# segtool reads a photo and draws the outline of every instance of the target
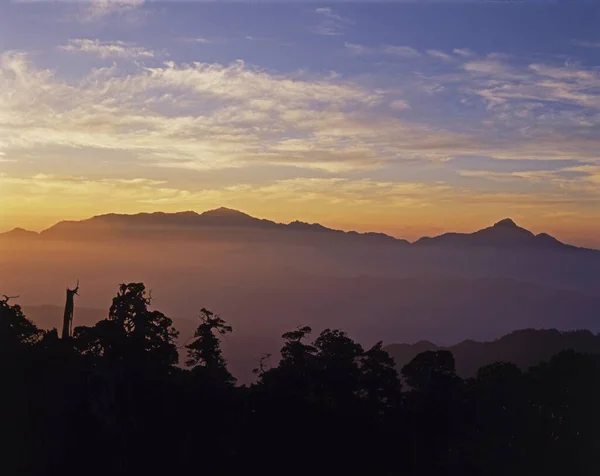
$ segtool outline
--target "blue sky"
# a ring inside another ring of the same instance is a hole
[[[381,230],[409,238],[450,229],[468,230],[510,215],[528,228],[552,232],[571,241],[595,246],[600,230],[600,6],[582,2],[519,2],[305,3],[145,2],[141,0],[104,1],[0,3],[0,185],[6,206],[0,217],[0,229],[20,225],[38,229],[62,218],[82,218],[94,213],[202,209],[224,205],[282,221],[298,218],[346,228]]]

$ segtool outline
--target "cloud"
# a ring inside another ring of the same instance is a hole
[[[542,64],[524,65],[510,64],[508,59],[469,58],[463,63],[447,63],[453,74],[413,75],[420,88],[403,83],[403,91],[374,87],[367,82],[355,82],[336,75],[317,75],[304,72],[285,74],[267,71],[239,61],[228,64],[167,62],[150,67],[139,64],[92,69],[80,77],[61,77],[60,70],[39,69],[25,53],[0,54],[0,149],[10,161],[26,156],[40,161],[53,156],[77,155],[84,167],[94,170],[95,164],[113,161],[115,156],[125,157],[132,166],[169,168],[173,174],[182,169],[200,171],[259,166],[283,166],[318,173],[343,174],[352,171],[363,173],[404,163],[440,163],[453,156],[486,156],[501,159],[585,159],[597,164],[600,141],[595,135],[596,125],[600,125],[600,111],[595,117],[589,110],[600,107],[596,93],[597,72],[579,67]],[[465,114],[460,122],[447,121],[444,128],[422,114],[411,123],[410,117],[415,113],[413,95],[420,94],[418,105],[431,98],[425,94],[431,83],[473,101],[480,100],[489,107],[474,118]],[[491,61],[506,73],[495,77],[486,66]],[[550,109],[553,102],[582,109],[575,110]]]
[[[368,54],[373,50],[363,45],[346,42],[345,41],[344,45],[347,50],[353,54],[357,56]]]
[[[197,38],[193,38],[192,41],[203,44],[209,44],[214,42],[214,40],[204,37],[195,37]]]
[[[58,46],[60,50],[78,53],[82,53],[93,54],[103,59],[119,57],[131,59],[138,58],[153,58],[156,54],[154,51],[139,47],[120,41],[105,42],[95,39],[70,39],[67,45]]]
[[[319,24],[312,30],[317,34],[325,36],[337,36],[343,34],[346,29],[355,22],[336,13],[329,7],[315,8],[315,13],[320,16]]]
[[[145,3],[145,0],[91,0],[88,5],[82,13],[81,18],[84,21],[88,22],[100,20],[100,19],[117,14],[126,14],[134,11],[140,7]]]
[[[439,50],[430,49],[425,52],[429,55],[429,56],[440,59],[444,61],[452,61],[455,59],[450,55],[445,53]]]
[[[588,48],[600,48],[600,41],[591,41],[577,40],[573,40],[572,43],[573,44],[577,46]]]
[[[121,178],[92,178],[84,176],[78,176],[47,174],[38,174],[28,177],[12,177],[7,175],[0,177],[0,185],[13,200],[21,200],[27,207],[44,206],[50,194],[53,201],[53,207],[67,210],[72,207],[75,199],[80,207],[91,208],[88,213],[92,214],[104,211],[106,206],[119,208],[127,207],[124,211],[136,211],[145,205],[155,206],[159,204],[169,203],[182,205],[189,204],[199,204],[211,199],[217,201],[221,193],[215,190],[199,191],[192,192],[188,190],[167,186],[165,181],[142,178],[125,179]]]
[[[585,108],[600,109],[600,96],[597,92],[600,87],[600,72],[594,68],[585,69],[578,65],[568,64],[559,66],[555,65],[535,63],[525,66],[512,66],[500,60],[483,59],[470,61],[463,65],[463,69],[476,76],[472,79],[469,91],[481,97],[491,107],[514,105],[520,108],[527,104],[547,112],[547,107],[541,107],[552,103],[557,107],[562,104]],[[566,117],[565,112],[561,110],[554,113]]]
[[[130,212],[168,205],[179,208],[194,209],[221,205],[225,203],[244,203],[285,202],[291,206],[295,203],[317,202],[322,206],[343,204],[348,207],[375,204],[387,207],[409,206],[422,207],[431,205],[435,197],[448,192],[452,189],[442,184],[426,184],[418,182],[394,182],[365,179],[354,180],[342,177],[314,178],[301,177],[290,179],[276,180],[263,184],[236,183],[224,186],[194,189],[173,187],[165,181],[137,177],[132,179],[112,178],[92,178],[84,176],[37,174],[33,176],[19,177],[0,175],[0,185],[12,199],[25,198],[30,207],[42,204],[51,193],[54,203],[60,208],[66,208],[76,200],[89,206],[96,204],[125,207]]]
[[[56,71],[36,68],[25,54],[6,53],[0,56],[0,149],[14,158],[33,150],[40,159],[46,149],[85,151],[85,156],[105,161],[117,152],[128,155],[130,161],[146,166],[201,170],[260,165],[281,165],[339,173],[354,170],[368,170],[406,161],[442,161],[453,156],[481,154],[504,159],[519,158],[595,158],[600,144],[598,139],[560,129],[536,110],[535,102],[554,96],[557,101],[579,101],[575,90],[578,83],[593,81],[594,76],[588,76],[570,68],[567,72],[539,66],[519,71],[511,67],[512,75],[492,80],[478,69],[463,68],[464,93],[493,105],[489,120],[495,121],[488,130],[485,121],[478,120],[462,133],[427,124],[402,120],[378,108],[383,103],[396,110],[408,110],[406,95],[368,87],[334,76],[317,76],[300,73],[284,75],[262,70],[238,61],[227,65],[212,63],[181,64],[170,62],[154,67],[139,66],[122,71],[116,66],[95,69],[77,80],[60,79]],[[509,128],[501,135],[496,131],[502,119]],[[514,129],[524,122],[530,128],[523,131]],[[531,114],[538,126],[531,130]],[[593,95],[589,94],[586,104],[592,104]],[[578,118],[572,117],[573,128]]]
[[[403,110],[410,109],[410,105],[404,100],[400,99],[397,99],[390,102],[390,106],[392,109],[399,110]]]
[[[459,175],[480,180],[483,179],[504,184],[506,192],[515,191],[514,185],[519,186],[518,190],[529,189],[544,196],[549,200],[559,203],[600,203],[600,166],[587,166],[568,167],[552,170],[517,171],[505,172],[478,170],[459,170]]]
[[[417,50],[408,46],[386,45],[375,47],[369,47],[364,45],[345,42],[345,48],[354,55],[359,56],[387,55],[406,58],[412,58],[421,56]]]
[[[465,57],[469,57],[474,55],[474,53],[470,50],[466,48],[455,48],[454,50],[453,48],[453,53],[459,56]]]
[[[160,66],[128,68],[126,73],[114,66],[91,70],[87,76],[69,81],[60,78],[55,71],[37,69],[26,55],[5,54],[0,57],[0,83],[6,85],[0,92],[0,135],[5,143],[1,149],[14,155],[53,148],[61,151],[78,150],[95,160],[107,160],[116,153],[127,154],[130,162],[156,167],[202,170],[259,165],[280,165],[334,172],[379,168],[395,162],[422,160],[440,161],[453,154],[468,154],[481,151],[483,144],[468,135],[454,133],[435,127],[407,122],[379,111],[378,106],[384,102],[397,109],[406,108],[404,99],[333,76],[317,77],[304,74],[282,75],[264,71],[237,61],[228,65],[204,63],[182,64],[167,62]]]
[[[288,202],[315,202],[323,204],[343,205],[348,207],[375,205],[389,207],[407,206],[418,207],[430,206],[436,197],[451,190],[449,186],[442,184],[428,184],[417,182],[400,182],[380,181],[369,179],[360,179],[354,180],[341,177],[319,178],[299,178],[279,180],[273,183],[261,186],[250,186],[242,185],[230,188],[229,190],[237,190],[251,197],[270,201],[277,200]]]
[[[504,63],[498,60],[492,59],[478,59],[480,60],[475,60],[465,63],[463,66],[466,71],[483,75],[496,76],[501,76],[507,74],[509,71],[509,67]]]
[[[404,46],[387,45],[382,48],[382,51],[386,54],[401,57],[407,57],[407,58],[420,56],[420,53],[412,47]]]
[[[193,37],[186,37],[180,38],[180,42],[181,41],[188,43],[194,43],[206,45],[210,44],[219,43],[223,43],[225,39],[219,38],[212,38],[200,36],[195,36]]]

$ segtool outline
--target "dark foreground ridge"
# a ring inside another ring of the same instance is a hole
[[[395,238],[384,233],[345,231],[328,228],[317,223],[311,224],[299,221],[293,221],[288,224],[257,218],[236,210],[222,207],[201,213],[190,211],[171,213],[158,212],[131,214],[106,214],[79,221],[62,221],[38,234],[19,228],[0,234],[0,239],[58,239],[62,240],[99,239],[106,236],[115,237],[132,237],[136,238],[157,236],[165,238],[180,236],[193,237],[202,231],[213,229],[235,229],[273,232],[278,231],[314,234],[319,233],[335,239],[358,240],[367,243],[383,243],[401,245],[409,245],[408,240]],[[460,247],[479,247],[524,248],[546,250],[579,251],[591,251],[564,243],[545,233],[535,234],[519,226],[511,219],[507,217],[490,227],[471,233],[447,233],[434,237],[423,237],[411,244],[415,246]]]
[[[220,338],[234,331],[222,318],[205,309],[200,309],[195,334],[179,349],[176,344],[178,333],[169,317],[153,308],[143,283],[121,284],[105,319],[89,326],[70,327],[76,289],[68,290],[63,339],[56,330],[42,331],[27,318],[11,296],[0,299],[0,418],[4,438],[0,450],[2,475],[165,475],[169,474],[238,475],[388,475],[431,476],[445,475],[590,476],[600,474],[599,444],[600,354],[563,351],[525,371],[509,362],[496,362],[478,369],[472,378],[464,379],[457,375],[454,353],[445,349],[427,350],[427,343],[396,372],[393,360],[379,342],[367,350],[340,330],[326,329],[313,339],[310,327],[300,327],[283,334],[280,356],[266,356],[256,363],[256,384],[237,387],[221,351]]]
[[[384,347],[396,363],[397,369],[401,368],[422,352],[448,350],[455,356],[457,374],[464,378],[476,377],[478,369],[497,362],[510,362],[525,371],[543,361],[548,361],[556,354],[569,349],[583,353],[600,353],[600,335],[596,335],[587,330],[580,330],[563,332],[553,329],[523,329],[511,333],[489,342],[479,342],[472,340],[466,340],[448,347],[438,346],[428,341],[422,341],[412,344],[391,344]]]

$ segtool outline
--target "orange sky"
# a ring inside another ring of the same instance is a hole
[[[281,222],[299,220],[359,231],[379,231],[410,239],[451,231],[474,231],[506,217],[535,232],[545,231],[573,244],[600,247],[600,68],[593,38],[574,38],[583,30],[555,16],[552,26],[520,8],[494,42],[479,35],[464,18],[445,32],[437,6],[426,14],[411,11],[393,18],[384,14],[376,21],[387,34],[380,38],[348,5],[321,9],[311,5],[278,11],[278,19],[269,27],[250,5],[244,15],[244,35],[218,14],[189,1],[189,29],[172,36],[171,6],[138,1],[95,4],[63,2],[45,10],[42,3],[10,2],[0,5],[0,231],[18,226],[38,231],[64,219],[83,219],[97,214],[192,210],[201,211],[224,206]],[[498,20],[492,10],[476,10],[484,25]],[[517,44],[511,28],[526,25]],[[535,23],[548,42],[529,34]]]

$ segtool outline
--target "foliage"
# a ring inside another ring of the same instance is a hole
[[[233,331],[232,327],[228,325],[221,317],[204,308],[200,312],[199,318],[201,322],[194,334],[193,341],[186,345],[188,359],[186,365],[214,381],[226,382],[228,384],[235,384],[235,379],[227,369],[226,362],[223,357],[218,336],[222,336]]]
[[[159,311],[152,311],[147,308],[151,303],[151,297],[147,294],[143,283],[120,284],[118,293],[113,299],[108,318],[91,327],[82,326],[75,328],[74,335],[75,345],[83,355],[103,356],[110,361],[119,361],[126,362],[132,365],[143,365],[147,364],[167,367],[178,363],[178,355],[175,341],[178,337],[178,333],[173,326],[172,320]]]
[[[13,305],[9,304],[10,296],[4,296],[0,301],[0,349],[5,350],[13,349],[30,346],[39,341],[44,333],[39,329],[30,321],[25,316],[21,308],[18,304]]]
[[[202,308],[194,336],[186,344],[186,368],[177,367],[176,331],[171,320],[159,311],[150,309],[151,299],[142,283],[121,284],[105,319],[93,326],[76,328],[73,339],[59,340],[56,330],[44,332],[27,320],[19,306],[0,299],[0,370],[5,391],[0,394],[0,419],[5,443],[0,448],[2,474],[19,475],[191,474],[228,475],[256,472],[262,474],[430,475],[445,474],[492,475],[599,475],[598,459],[600,416],[595,407],[600,398],[600,356],[566,351],[524,372],[508,361],[483,366],[474,377],[464,381],[456,375],[453,353],[445,350],[421,352],[402,368],[403,387],[392,360],[380,342],[366,349],[341,330],[327,328],[311,340],[312,328],[300,327],[284,334],[280,362],[268,369],[262,360],[254,385],[238,387],[228,371],[220,340],[233,330],[220,316]]]

